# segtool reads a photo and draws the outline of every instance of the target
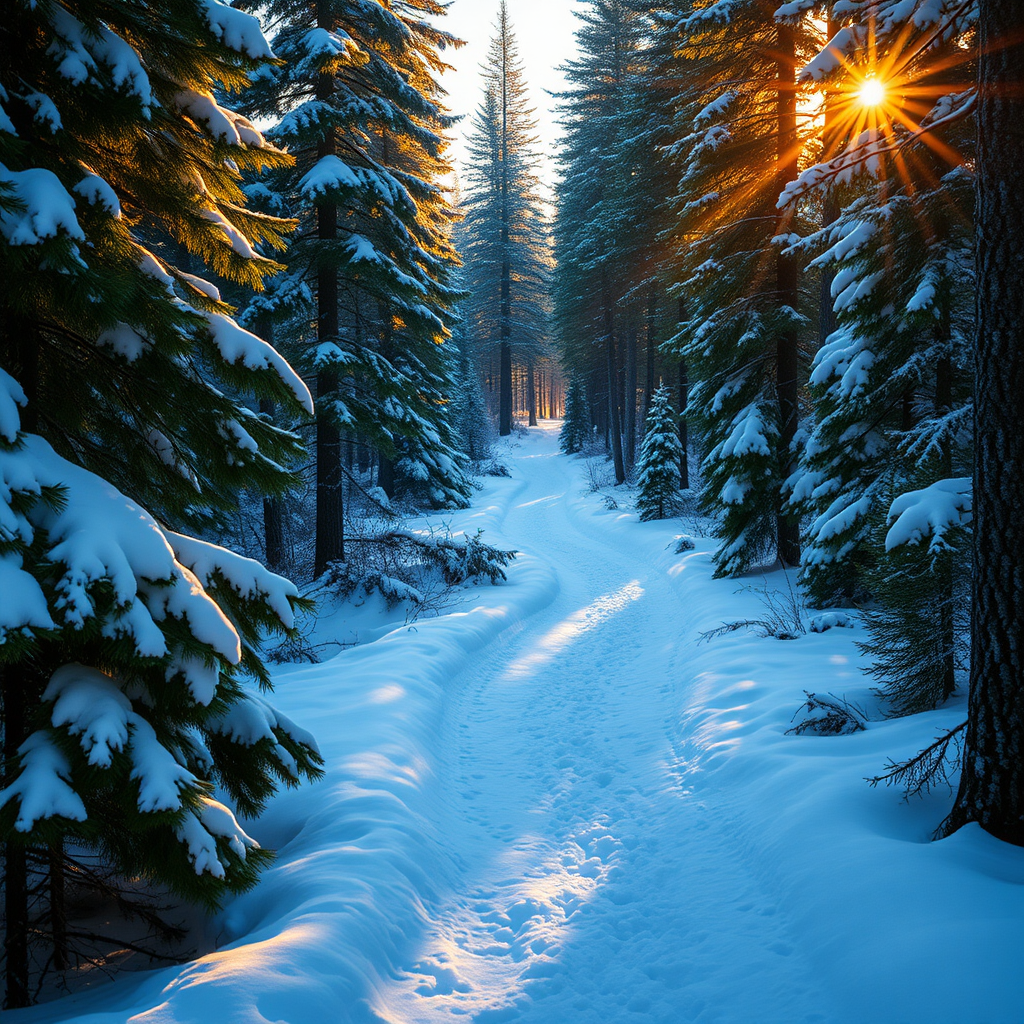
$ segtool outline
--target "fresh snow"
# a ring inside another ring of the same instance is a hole
[[[932,554],[948,547],[944,537],[954,527],[970,524],[972,509],[972,481],[969,477],[940,480],[923,489],[902,494],[893,501],[888,517],[891,525],[886,537],[885,545],[887,552],[903,544],[915,545],[930,537],[929,549]]]
[[[700,642],[701,634],[726,622],[766,615],[759,589],[713,578],[712,540],[680,545],[679,521],[640,524],[632,511],[608,510],[601,495],[587,493],[585,464],[557,454],[558,424],[544,424],[511,453],[512,479],[488,481],[473,508],[449,517],[452,526],[521,552],[505,586],[473,588],[456,611],[403,626],[319,665],[278,669],[275,704],[318,737],[328,773],[322,782],[280,795],[247,832],[280,854],[253,891],[232,901],[217,918],[218,950],[189,965],[127,976],[87,993],[10,1015],[11,1021],[98,1024],[505,1023],[546,1024],[835,1022],[839,1024],[1018,1024],[1024,1017],[1024,853],[971,826],[942,842],[928,841],[951,801],[944,791],[906,805],[897,792],[863,782],[963,720],[963,699],[935,712],[892,721],[869,720],[865,731],[834,737],[786,735],[805,690],[842,695],[877,715],[857,646],[865,632],[854,620],[804,617],[814,631],[784,642],[741,631]],[[51,780],[59,781],[59,750],[39,750]],[[765,587],[788,596],[787,580],[774,572]],[[216,832],[213,809],[202,813],[207,833]]]

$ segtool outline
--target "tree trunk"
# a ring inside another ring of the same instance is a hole
[[[1024,66],[1024,43],[1020,36],[1020,0],[981,0],[979,22],[978,144],[976,165],[977,317],[974,424],[975,444],[973,521],[972,640],[969,704],[961,780],[955,804],[941,831],[948,835],[971,821],[1001,839],[1024,847],[1024,618],[1019,601],[1024,589],[1024,364],[1024,162],[1021,158],[1021,70]]]
[[[625,429],[624,454],[626,471],[631,473],[635,461],[637,426],[636,422],[638,370],[637,365],[637,328],[633,322],[628,333],[626,348],[625,397]]]
[[[955,648],[956,644],[954,610],[955,599],[953,570],[951,563],[940,568],[939,614],[941,647],[943,654],[942,700],[948,698],[955,691]],[[934,411],[939,415],[948,413],[952,407],[952,367],[950,358],[944,357],[938,360],[936,368]],[[952,477],[952,452],[948,441],[943,445],[941,472],[944,479]],[[937,328],[941,341],[948,341],[950,325],[948,304],[944,304],[941,321]]]
[[[611,295],[606,275],[603,275],[602,299],[607,355],[609,412],[608,423],[615,476],[615,482],[617,486],[625,483],[625,473],[619,407],[617,399],[617,372],[614,330],[614,314]]]
[[[64,844],[61,839],[50,844],[49,853],[49,892],[51,932],[53,951],[53,965],[56,970],[65,971],[69,966],[65,889],[66,883],[64,853]]]
[[[827,339],[837,328],[837,323],[831,289],[835,274],[833,267],[829,265],[821,269],[820,276],[819,336],[819,345],[823,345]],[[822,160],[828,160],[836,155],[843,140],[837,127],[838,109],[843,100],[832,90],[826,90],[823,132],[823,147]],[[835,186],[827,186],[823,197],[822,220],[824,227],[828,227],[838,219],[840,207]],[[827,35],[829,40],[833,39],[842,24],[833,18],[830,8],[827,24]]]
[[[285,562],[283,519],[283,500],[275,496],[265,496],[263,500],[263,516],[266,566],[274,572],[280,572]],[[275,406],[271,399],[261,398],[259,405],[260,413],[270,418],[274,416]],[[272,337],[264,332],[261,336],[272,344]]]
[[[28,904],[26,847],[18,842],[7,841],[4,845],[4,895],[5,929],[4,943],[6,986],[5,1008],[12,1009],[29,1006],[28,935]],[[9,781],[6,776],[27,733],[25,714],[25,682],[20,671],[12,671],[12,666],[1,666],[0,671],[0,687],[2,691],[3,707],[5,783]]]
[[[779,192],[798,175],[797,99],[796,82],[796,51],[794,30],[788,26],[778,25],[777,183]],[[777,388],[780,424],[778,449],[780,485],[793,474],[795,460],[793,443],[797,433],[799,417],[799,355],[797,331],[794,325],[780,332],[777,342]],[[783,565],[798,566],[800,561],[799,518],[783,511],[781,493],[777,517],[778,555]],[[795,261],[779,248],[776,257],[778,304],[795,310],[798,306],[798,269]],[[792,217],[792,211],[782,212],[777,234],[788,230]]]
[[[500,349],[499,417],[499,436],[508,436],[512,433],[513,417],[512,355],[510,345],[503,342]]]
[[[314,561],[314,577],[320,577],[332,562],[344,560],[344,543],[341,439],[339,429],[331,418],[330,403],[338,388],[338,375],[334,369],[322,369],[317,374],[316,475],[316,531]],[[337,270],[332,266],[320,266],[317,275],[318,339],[320,343],[337,340],[339,327]],[[326,242],[336,240],[338,231],[337,207],[326,199],[317,208],[319,240]],[[333,30],[332,4],[327,0],[317,0],[317,19],[319,28]],[[330,102],[334,89],[333,75],[319,74],[316,97],[323,102]],[[335,139],[329,134],[318,144],[318,158],[335,154]]]
[[[680,464],[681,490],[690,489],[690,481],[688,453],[689,446],[687,413],[688,413],[689,390],[688,369],[685,359],[680,359],[678,373],[679,409],[679,418],[678,433],[681,447]],[[677,318],[680,326],[685,322],[685,303],[681,297],[678,303],[678,313]]]
[[[507,44],[505,12],[503,7],[501,24],[503,55],[501,81],[502,120],[500,145],[501,155],[501,252],[502,256],[501,279],[500,342],[501,359],[500,364],[499,425],[499,436],[508,436],[512,433],[513,417],[512,364],[511,343],[511,288],[510,229],[508,91],[509,87],[507,57],[505,50]]]
[[[379,455],[377,484],[384,492],[386,496],[390,499],[394,498],[396,491],[396,481],[395,466],[393,461],[383,454]]]
[[[655,326],[657,295],[656,286],[653,282],[648,291],[646,315],[646,327],[645,346],[646,354],[645,379],[640,427],[641,436],[645,433],[647,419],[650,411],[655,385],[655,363],[656,355]]]
[[[264,496],[263,503],[265,558],[267,567],[276,572],[282,570],[284,563],[283,514],[283,501],[275,496]],[[257,334],[270,344],[274,345],[274,323],[267,314],[262,314],[256,323]],[[259,413],[272,421],[275,411],[275,405],[271,399],[261,398],[259,404]]]
[[[678,432],[680,444],[680,489],[685,490],[690,488],[690,481],[688,451],[689,440],[688,435],[688,421],[687,417],[689,394],[689,385],[687,365],[685,360],[679,360],[679,406],[680,410]]]
[[[527,393],[528,425],[534,427],[538,425],[537,410],[537,393],[535,371],[533,357],[531,354],[527,359],[527,378],[526,385]]]

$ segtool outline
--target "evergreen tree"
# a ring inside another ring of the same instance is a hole
[[[276,28],[274,51],[288,63],[257,75],[249,108],[262,117],[280,118],[271,134],[297,158],[294,168],[268,185],[301,220],[300,240],[290,252],[290,266],[314,287],[316,330],[290,339],[285,345],[315,377],[318,399],[316,576],[344,555],[342,446],[347,433],[375,446],[379,457],[379,483],[390,496],[405,489],[437,506],[465,504],[470,488],[449,419],[453,364],[446,351],[459,295],[452,276],[458,261],[450,239],[453,210],[441,180],[449,173],[444,132],[451,122],[440,99],[441,51],[456,41],[431,23],[445,8],[432,0],[325,0],[314,7],[296,0],[276,0],[266,6]]]
[[[484,458],[489,450],[492,432],[477,360],[472,348],[468,327],[464,322],[455,329],[454,340],[458,362],[453,403],[453,420],[460,450],[473,462],[478,462]]]
[[[544,351],[548,332],[548,298],[549,242],[538,190],[535,124],[507,4],[502,0],[495,33],[484,69],[484,98],[474,117],[465,201],[465,241],[466,285],[471,294],[467,315],[478,346],[498,349],[499,432],[502,437],[511,434],[513,414],[513,362],[516,355],[524,362],[530,377],[529,391],[533,394],[533,364]]]
[[[903,19],[875,24],[873,63],[866,52],[850,54],[844,66],[827,49],[805,70],[805,77],[824,78],[832,92],[848,97],[839,107],[837,131],[847,142],[831,159],[806,170],[789,194],[795,200],[814,192],[843,198],[843,210],[807,243],[821,253],[814,263],[829,271],[837,330],[827,337],[812,367],[811,390],[817,413],[796,474],[789,483],[792,504],[811,519],[806,536],[804,576],[818,602],[848,599],[858,587],[858,570],[872,564],[870,517],[884,524],[886,507],[877,518],[879,494],[894,485],[893,466],[910,489],[962,474],[969,455],[970,378],[967,340],[973,331],[972,181],[965,164],[972,151],[965,118],[946,108],[938,128],[926,121],[914,138],[889,110],[865,110],[858,98],[860,83],[879,69],[901,67],[893,87],[944,97],[943,108],[962,87],[970,68],[949,58],[969,31],[968,11],[958,18],[948,23],[945,46],[937,45],[932,22],[910,35]],[[866,115],[872,119],[867,132],[855,130]],[[930,464],[931,480],[920,473],[924,463]],[[860,37],[867,38],[867,24],[859,27]]]
[[[669,390],[663,383],[655,393],[647,422],[638,465],[638,486],[637,507],[642,521],[666,518],[670,514],[681,484],[680,469],[680,443]]]
[[[889,4],[877,9],[869,22],[845,29],[804,73],[828,80],[832,91],[848,98],[837,106],[835,131],[844,144],[792,185],[791,197],[816,192],[843,199],[843,208],[809,243],[824,250],[815,262],[829,271],[837,327],[819,352],[810,379],[817,414],[797,472],[790,482],[793,504],[810,517],[803,575],[816,599],[824,604],[870,593],[875,605],[868,618],[873,669],[894,714],[934,707],[953,692],[965,628],[969,530],[948,530],[940,542],[891,543],[890,513],[916,493],[957,493],[970,465],[971,378],[968,352],[973,326],[973,184],[966,164],[972,148],[961,94],[969,74],[971,15],[963,4],[949,4],[946,11]],[[903,126],[894,100],[867,107],[859,97],[862,82],[883,81],[896,98],[906,91],[938,102],[934,109],[913,107],[923,127]],[[873,39],[873,49],[855,48],[839,63],[833,51],[857,39]]]
[[[887,712],[896,716],[932,709],[943,703],[955,690],[957,670],[965,664],[968,631],[966,591],[970,565],[963,557],[969,549],[963,514],[969,506],[969,478],[957,480],[943,479],[918,491],[907,491],[893,500],[888,530],[872,521],[872,534],[885,539],[864,580],[873,599],[865,614],[870,640],[860,646],[872,658],[871,673],[880,682]],[[926,539],[919,528],[904,530],[902,525],[924,511],[927,518],[936,519],[932,505],[948,512]],[[935,478],[927,466],[921,474],[922,479]],[[897,473],[888,474],[890,486]]]
[[[53,864],[68,839],[91,846],[127,875],[147,877],[209,905],[252,884],[268,854],[246,835],[235,815],[256,815],[277,786],[320,774],[315,743],[257,695],[270,685],[258,651],[266,633],[291,629],[298,591],[262,566],[195,538],[196,532],[221,524],[244,486],[279,494],[294,483],[282,468],[301,454],[296,438],[249,411],[242,398],[265,398],[294,416],[313,411],[307,388],[275,350],[234,323],[215,286],[172,262],[174,252],[224,278],[255,287],[278,266],[255,252],[258,245],[280,245],[287,223],[246,209],[240,175],[289,162],[244,118],[213,100],[215,91],[237,89],[272,56],[254,18],[213,0],[161,5],[82,1],[15,6],[0,26],[0,257],[0,585],[0,695],[3,701],[4,772],[0,811],[5,860],[7,1006],[28,1002],[27,847],[49,848]]]
[[[560,158],[562,177],[555,231],[556,275],[554,294],[556,327],[565,360],[577,367],[603,365],[604,399],[607,409],[607,431],[618,485],[625,482],[631,443],[623,444],[624,425],[636,415],[635,325],[620,322],[619,303],[630,290],[629,261],[636,258],[635,237],[621,227],[631,215],[625,210],[631,177],[630,166],[620,162],[620,148],[632,127],[627,111],[634,92],[632,79],[643,41],[645,5],[632,0],[597,0],[588,11],[579,14],[582,24],[576,35],[579,57],[565,66],[568,89],[561,95],[560,114],[564,131]],[[625,393],[620,394],[619,351],[625,351],[623,387]]]
[[[560,449],[567,455],[576,454],[584,450],[591,437],[590,419],[587,407],[585,391],[582,380],[578,374],[574,374],[571,379],[567,395],[565,415],[560,434]]]
[[[784,245],[795,227],[795,208],[778,206],[780,191],[796,177],[803,141],[797,129],[797,54],[808,45],[809,21],[776,18],[774,5],[755,0],[719,0],[694,12],[676,25],[677,43],[693,61],[685,117],[692,129],[675,147],[683,166],[675,200],[679,248],[675,261],[684,299],[685,323],[675,346],[697,379],[690,403],[705,450],[703,489],[704,507],[717,514],[724,507],[721,547],[715,556],[719,575],[737,574],[773,556],[792,566],[800,560],[796,517],[783,505],[783,484],[792,472],[797,434],[801,333],[805,324],[799,287],[799,265]]]

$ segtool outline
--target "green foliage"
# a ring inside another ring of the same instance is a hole
[[[683,304],[683,325],[669,347],[686,359],[694,384],[689,409],[704,447],[702,500],[706,510],[721,517],[721,545],[715,557],[718,575],[736,575],[775,557],[782,504],[782,489],[792,452],[781,415],[782,387],[796,388],[792,380],[780,381],[780,353],[806,345],[806,297],[797,288],[799,266],[783,252],[785,241],[800,224],[796,211],[776,206],[802,139],[782,122],[780,95],[791,101],[793,90],[779,87],[784,36],[789,33],[798,53],[813,43],[812,27],[805,20],[790,29],[774,17],[772,8],[752,2],[712,3],[666,25],[664,46],[681,55],[674,63],[674,74],[686,83],[678,92],[675,113],[681,136],[669,152],[679,182],[673,200],[673,253],[669,260]]]
[[[574,374],[571,379],[566,399],[565,415],[560,433],[560,448],[566,455],[577,454],[583,451],[592,437],[589,414],[583,382],[579,374]]]
[[[295,223],[248,207],[242,181],[263,169],[284,170],[293,159],[215,97],[238,89],[275,62],[254,18],[220,3],[191,0],[170,5],[83,0],[13,5],[0,29],[0,275],[0,631],[0,672],[7,757],[0,797],[0,831],[5,842],[38,847],[69,840],[92,846],[124,874],[152,879],[208,906],[252,885],[270,855],[247,837],[235,815],[256,815],[279,787],[321,775],[314,739],[274,711],[258,693],[270,687],[259,649],[265,635],[290,633],[299,600],[294,586],[248,560],[194,537],[218,526],[236,509],[242,488],[281,494],[296,482],[288,469],[303,452],[297,437],[249,408],[263,398],[299,422],[313,410],[303,381],[273,348],[235,324],[216,284],[196,276],[197,271],[255,290],[281,266],[271,258]]]
[[[900,716],[933,709],[945,702],[954,691],[967,663],[969,627],[970,530],[963,520],[952,523],[942,533],[908,543],[888,544],[885,538],[893,517],[883,520],[876,514],[869,523],[871,568],[865,575],[865,584],[874,599],[863,615],[871,638],[858,646],[872,659],[870,672],[877,681],[889,715]],[[916,474],[918,480],[930,483],[934,478],[926,466]],[[884,479],[891,489],[894,473],[888,472]]]
[[[670,391],[663,383],[655,393],[647,422],[638,465],[638,486],[637,507],[642,521],[665,518],[673,512],[681,484],[680,463],[682,452],[677,426],[677,418],[672,408]]]
[[[547,356],[550,335],[549,282],[551,267],[551,246],[538,175],[539,162],[534,111],[530,108],[527,86],[516,37],[506,5],[502,2],[483,71],[483,98],[472,119],[468,141],[469,157],[462,208],[465,219],[459,235],[459,249],[465,264],[465,283],[469,296],[465,306],[467,337],[478,366],[500,358],[500,346],[507,343],[513,362],[526,366]],[[504,384],[510,390],[510,378]]]
[[[336,0],[312,6],[292,0],[276,0],[265,6],[276,29],[272,46],[284,63],[256,74],[246,100],[249,112],[276,122],[269,134],[295,156],[294,166],[250,183],[250,193],[271,209],[287,209],[300,219],[299,237],[289,252],[289,272],[310,285],[295,293],[302,316],[283,316],[276,334],[282,347],[318,384],[318,412],[343,434],[369,445],[394,468],[396,490],[433,507],[465,506],[471,489],[451,418],[457,361],[449,343],[463,294],[455,278],[458,259],[451,240],[455,211],[443,180],[450,174],[446,132],[453,122],[445,108],[439,79],[443,50],[457,41],[429,21],[444,10],[432,0],[387,4],[374,0]]]

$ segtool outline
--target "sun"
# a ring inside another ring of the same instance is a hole
[[[858,93],[858,100],[862,106],[875,107],[882,105],[886,98],[886,85],[876,77],[869,77],[863,81]]]

